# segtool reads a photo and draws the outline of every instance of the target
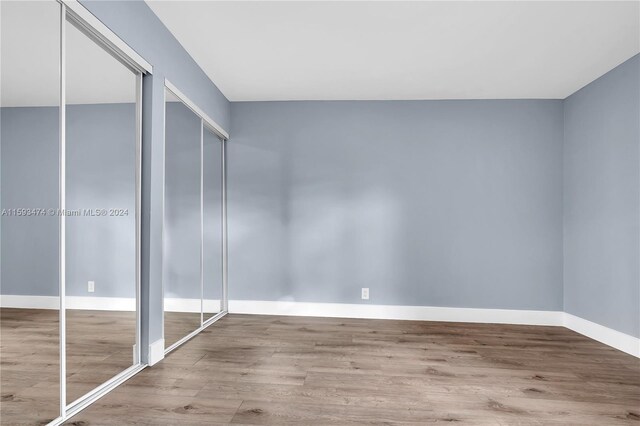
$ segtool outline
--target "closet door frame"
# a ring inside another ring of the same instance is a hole
[[[200,119],[200,226],[200,299],[200,326],[163,350],[166,355],[179,347],[228,313],[228,305],[227,232],[227,211],[226,188],[226,144],[229,138],[229,134],[174,85],[169,80],[165,79],[164,104],[165,118],[166,122],[166,94],[167,90],[175,96]],[[204,149],[204,134],[205,128],[210,131],[220,139],[222,158],[221,162],[222,172],[222,218],[221,222],[222,232],[222,299],[220,305],[220,312],[204,321],[204,184],[204,171],[203,167],[204,161],[203,155]],[[165,281],[163,272],[162,293],[162,310],[163,314],[162,323],[162,336],[163,342],[165,335]],[[164,144],[166,153],[166,123],[164,125]],[[167,228],[166,219],[163,215],[163,230]],[[166,180],[163,184],[164,199],[166,195]],[[163,249],[163,266],[166,262],[165,254]]]
[[[152,66],[76,0],[57,0],[60,6],[59,95],[59,225],[59,256],[58,260],[59,274],[59,295],[60,301],[59,314],[60,398],[60,416],[48,425],[60,425],[86,407],[146,367],[141,361],[141,302],[140,295],[141,289],[140,270],[141,248],[141,169],[142,159],[141,155],[142,133],[142,81],[143,75],[152,73]],[[135,234],[136,338],[133,362],[131,366],[74,401],[67,403],[66,388],[66,219],[63,213],[66,209],[66,23],[72,24],[94,42],[117,59],[136,75],[135,173]]]

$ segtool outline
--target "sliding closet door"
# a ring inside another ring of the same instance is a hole
[[[1,196],[1,287],[3,306],[0,310],[0,386],[2,393],[0,416],[1,424],[45,424],[60,415],[60,366],[58,236],[58,161],[60,134],[59,117],[60,92],[59,71],[60,47],[60,5],[53,1],[0,2],[1,74],[0,142],[1,162],[0,192]]]
[[[203,228],[204,232],[203,247],[204,266],[203,271],[203,292],[204,296],[203,309],[205,321],[221,311],[221,303],[223,295],[223,223],[222,219],[223,211],[223,176],[222,141],[212,131],[205,127],[203,141]]]
[[[165,208],[164,247],[164,329],[165,347],[169,347],[201,326],[201,266],[201,222],[202,218],[201,203],[201,144],[202,132],[201,119],[167,89],[165,108]]]
[[[71,22],[66,21],[66,112],[66,272],[65,293],[66,315],[66,401],[68,405],[136,363],[137,312],[136,243],[137,103],[138,75]]]

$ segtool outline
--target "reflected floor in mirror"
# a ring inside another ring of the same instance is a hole
[[[165,348],[167,348],[200,327],[200,313],[176,312],[165,312],[164,322]],[[204,314],[204,321],[206,321],[218,314],[218,311],[211,311]]]
[[[66,322],[67,326],[66,344],[67,374],[67,403],[71,403],[104,382],[133,365],[134,361],[133,354],[135,340],[136,314],[132,311],[67,310]]]
[[[0,412],[0,424],[45,424],[59,416],[59,312],[54,310],[20,309],[0,308],[0,389],[1,393]]]
[[[164,312],[164,324],[165,348],[167,348],[200,327],[201,316],[200,313],[184,312]]]
[[[0,386],[1,390],[0,423],[5,424],[37,424],[46,423],[59,415],[59,312],[55,310],[1,308],[0,313],[1,341]],[[135,340],[135,312],[68,310],[67,318],[67,402],[71,402],[132,365],[133,361],[133,344]]]

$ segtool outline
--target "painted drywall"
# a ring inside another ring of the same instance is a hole
[[[58,135],[59,117],[58,108],[53,107],[31,108],[0,108],[0,164],[2,187],[0,193],[2,209],[23,208],[40,208],[49,209],[58,207]],[[13,216],[7,213],[0,218],[2,256],[0,260],[1,294],[42,295],[58,296],[58,219],[54,216]]]
[[[566,312],[633,336],[640,337],[640,74],[640,56],[638,54],[566,99],[564,105],[564,142],[563,161],[564,183],[564,308]]]
[[[461,307],[554,310],[562,309],[562,101],[495,101],[323,102],[283,102],[233,103],[228,167],[230,299],[418,305]],[[360,288],[370,287],[370,301],[360,300]]]
[[[67,234],[66,295],[81,296],[135,297],[135,107],[131,104],[102,104],[98,105],[67,106],[67,178],[66,193],[68,210],[81,212],[80,216],[67,216]],[[52,107],[0,108],[1,129],[2,195],[2,209],[25,208],[58,209],[58,108]],[[2,216],[2,257],[1,262],[2,294],[58,296],[58,218],[48,212],[42,216]],[[85,208],[93,211],[114,209],[122,211],[122,216],[93,216],[84,213]],[[88,280],[95,281],[95,293],[87,293]]]
[[[136,113],[134,104],[103,104],[99,105],[75,105],[67,107],[67,163],[67,208],[75,211],[87,209],[106,211],[107,216],[82,216],[67,217],[67,295],[91,296],[136,297],[135,268],[135,132]],[[95,293],[89,294],[86,289],[88,280],[95,281]]]

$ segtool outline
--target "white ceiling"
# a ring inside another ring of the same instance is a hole
[[[45,1],[0,1],[1,73],[0,106],[59,106],[60,5],[55,0]],[[66,99],[68,104],[103,103],[127,103],[135,101],[135,74],[69,23],[66,23]]]
[[[443,1],[439,2],[363,1],[352,2],[190,1],[147,1],[148,4],[227,97],[232,101],[263,100],[412,99],[564,98],[640,51],[640,2],[633,1],[471,2]]]

